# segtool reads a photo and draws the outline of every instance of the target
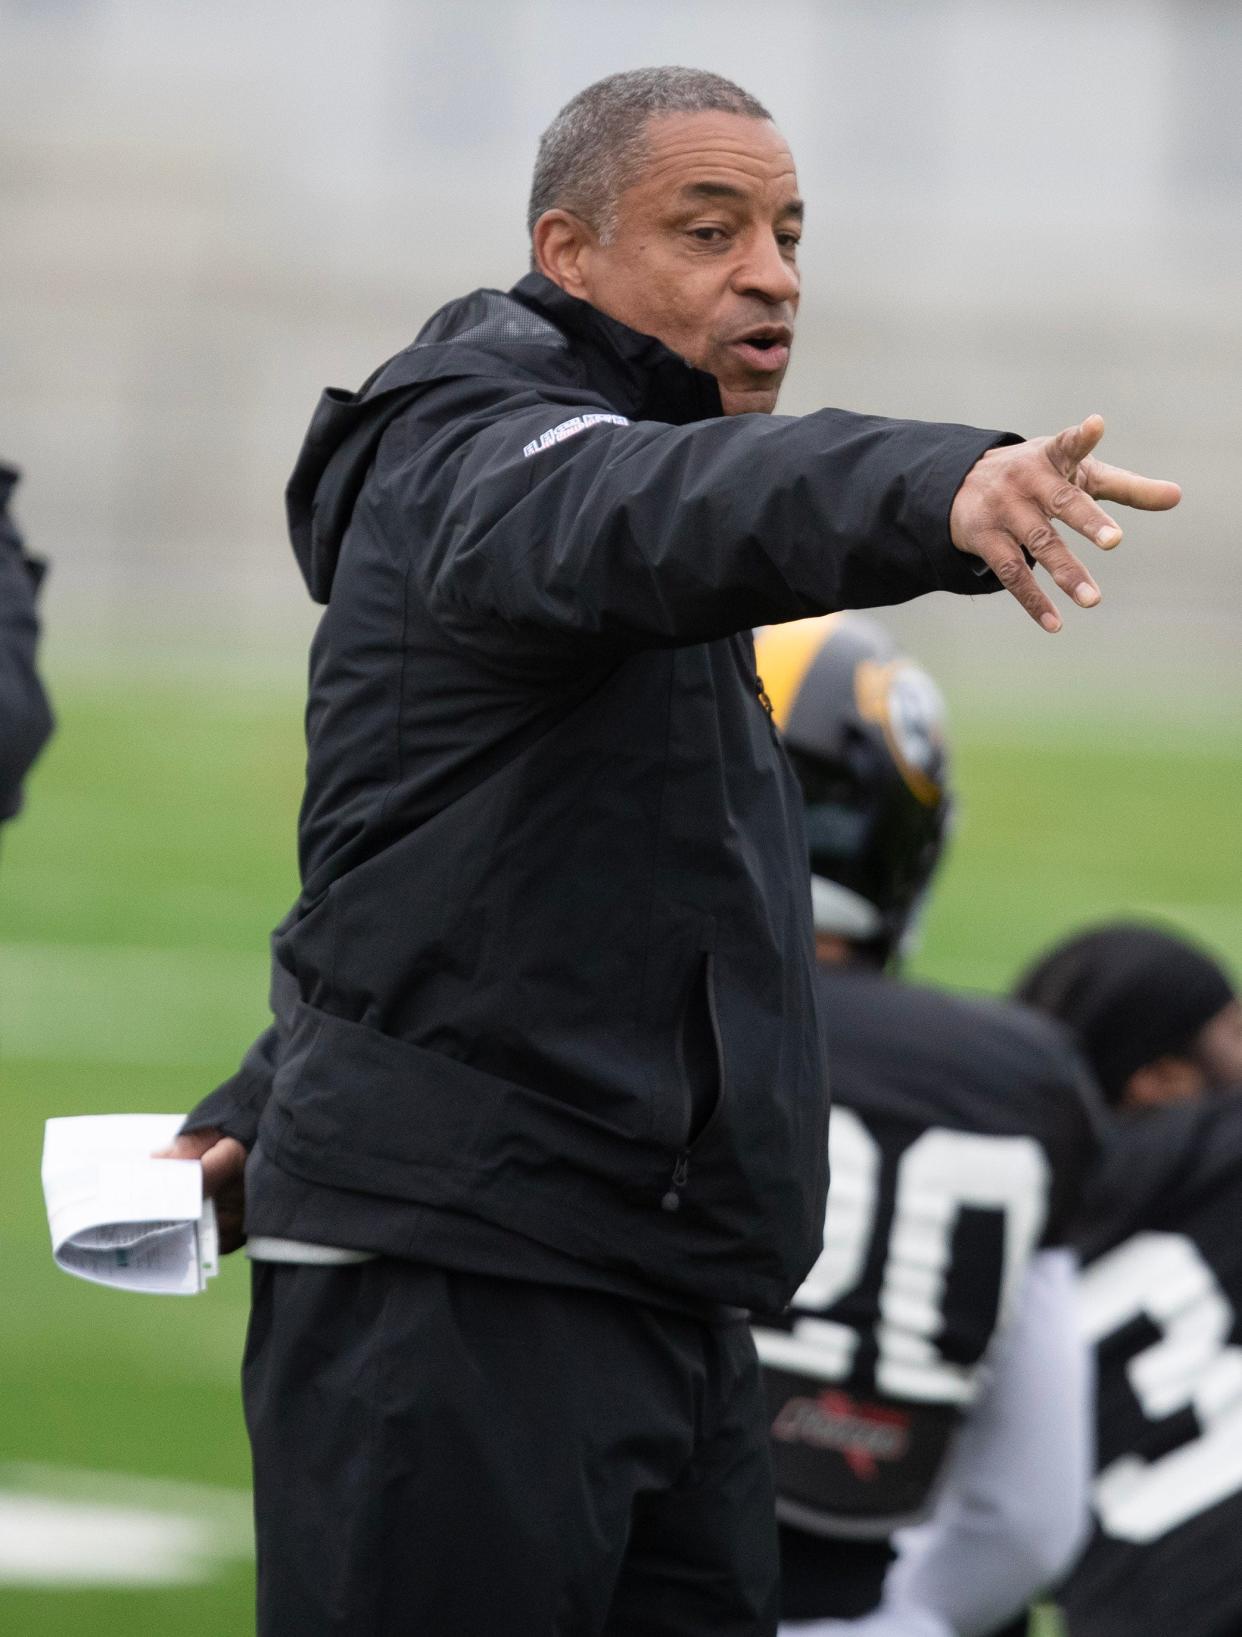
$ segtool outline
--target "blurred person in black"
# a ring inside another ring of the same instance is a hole
[[[21,537],[9,511],[10,498],[20,476],[16,469],[0,462],[0,822],[10,819],[21,809],[24,779],[52,731],[53,721],[48,700],[36,667],[39,626],[37,596],[46,566],[25,553]]]
[[[1099,1101],[1067,1034],[1022,1006],[914,985],[895,974],[940,859],[952,808],[942,703],[933,682],[871,620],[843,614],[769,629],[757,636],[757,664],[805,799],[819,991],[833,1096],[829,1143],[832,1181],[820,1257],[785,1315],[755,1330],[767,1391],[781,1537],[783,1633],[969,1637],[991,1630],[1065,1570],[1086,1533],[1090,1469],[1088,1364],[1074,1312],[1075,1264],[1065,1236],[1097,1144]]]
[[[1048,953],[1022,978],[1016,993],[1074,1029],[1116,1113],[1100,1173],[1090,1186],[1075,1237],[1082,1251],[1082,1320],[1097,1357],[1095,1525],[1087,1550],[1058,1594],[1071,1637],[1235,1637],[1242,1628],[1242,1581],[1236,1557],[1242,1522],[1242,1096],[1242,1012],[1235,983],[1216,958],[1175,933],[1143,923],[1117,922],[1082,932]]]
[[[1041,957],[1017,983],[1015,996],[1056,1018],[1075,1033],[1109,1103],[1124,1116],[1187,1101],[1242,1084],[1242,1009],[1234,982],[1216,958],[1176,932],[1150,923],[1119,921],[1080,932]]]
[[[1033,567],[1086,608],[1099,589],[1056,530],[1058,520],[1107,550],[1121,535],[1099,498],[1163,510],[1179,491],[1100,462],[1098,416],[1047,439],[822,411],[796,419],[772,415],[794,340],[804,208],[789,150],[762,105],[719,76],[668,67],[614,75],[573,98],[541,139],[528,210],[533,269],[507,293],[483,289],[445,307],[357,393],[324,394],[289,486],[290,533],[312,596],[327,605],[312,651],[299,901],[274,937],[273,1024],[233,1077],[194,1111],[174,1152],[201,1158],[228,1249],[248,1230],[256,1272],[243,1386],[255,1463],[261,1631],[319,1632],[764,1632],[776,1626],[776,1548],[759,1376],[744,1309],[781,1307],[816,1258],[825,1208],[827,1095],[815,1006],[800,802],[755,684],[751,626],[926,593],[1007,589],[1046,631],[1062,622]]]

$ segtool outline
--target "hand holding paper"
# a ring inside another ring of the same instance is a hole
[[[219,1254],[227,1254],[239,1248],[246,1240],[245,1219],[244,1176],[247,1155],[242,1143],[212,1127],[203,1127],[178,1136],[167,1146],[157,1151],[160,1158],[200,1161],[203,1195],[214,1203],[216,1217]]]
[[[202,1169],[196,1160],[153,1158],[153,1151],[171,1144],[182,1121],[182,1115],[133,1114],[55,1118],[46,1121],[42,1176],[55,1260],[65,1271],[99,1284],[154,1293],[192,1294],[202,1290],[218,1268],[215,1214],[211,1200],[203,1197]]]

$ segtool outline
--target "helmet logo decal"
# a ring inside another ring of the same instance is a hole
[[[938,690],[924,671],[901,658],[884,664],[864,658],[858,662],[855,674],[855,698],[861,717],[881,728],[893,760],[909,790],[923,806],[934,807],[942,800],[943,734],[943,706]]]

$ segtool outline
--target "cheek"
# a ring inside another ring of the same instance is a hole
[[[667,328],[677,331],[681,343],[677,350],[702,367],[708,367],[709,361],[721,362],[721,335],[723,330],[719,280],[696,269],[682,272],[670,281],[664,294]]]
[[[609,310],[636,329],[649,333],[667,334],[670,326],[679,322],[678,282],[662,257],[644,243],[636,247],[630,256],[611,270],[605,291],[611,303]]]
[[[637,241],[627,253],[602,270],[604,275],[596,284],[593,298],[598,306],[642,333],[654,335],[678,355],[705,369],[722,360],[714,356],[714,337],[720,293],[720,278],[715,269],[694,263],[654,237]]]
[[[671,350],[693,362],[699,362],[708,349],[709,326],[700,316],[700,310],[694,299],[694,291],[686,282],[677,278],[656,274],[645,280],[639,299],[641,316],[634,327],[657,336]]]

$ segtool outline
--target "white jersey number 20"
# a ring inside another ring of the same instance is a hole
[[[974,1397],[978,1369],[945,1359],[936,1344],[944,1326],[942,1306],[951,1263],[954,1231],[962,1209],[995,1210],[1004,1220],[1004,1248],[998,1304],[998,1327],[1006,1321],[1025,1268],[1044,1228],[1049,1186],[1047,1161],[1040,1145],[1031,1137],[1000,1137],[933,1127],[917,1138],[902,1154],[896,1168],[894,1213],[885,1254],[878,1301],[876,1386],[880,1392],[900,1399],[942,1404],[966,1404]],[[801,1370],[824,1380],[843,1380],[850,1372],[860,1339],[851,1327],[811,1315],[827,1310],[859,1285],[875,1232],[883,1152],[857,1113],[837,1105],[830,1120],[831,1185],[822,1252],[794,1299],[802,1311],[789,1334],[761,1330],[756,1337],[763,1362]]]

